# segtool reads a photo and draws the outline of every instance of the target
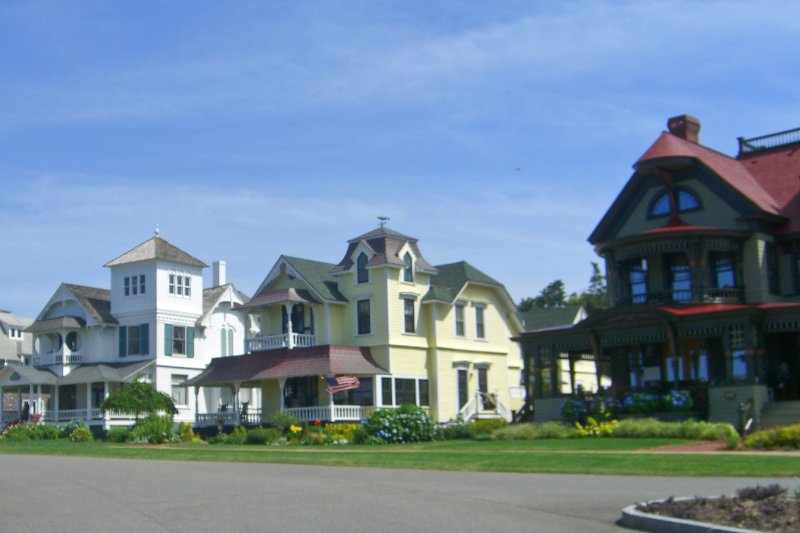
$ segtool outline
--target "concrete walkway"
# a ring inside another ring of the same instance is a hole
[[[9,532],[103,531],[108,532],[289,531],[308,532],[365,531],[554,532],[598,532],[627,531],[615,525],[623,507],[631,503],[675,495],[716,495],[757,483],[778,482],[794,490],[791,480],[724,478],[674,478],[437,472],[381,469],[103,459],[90,458],[0,455],[0,531]]]

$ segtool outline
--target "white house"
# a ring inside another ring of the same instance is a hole
[[[190,398],[184,382],[203,371],[212,358],[243,352],[247,317],[237,309],[249,299],[225,281],[225,262],[215,262],[212,287],[203,289],[203,269],[208,266],[157,235],[107,263],[111,275],[110,290],[62,283],[32,324],[24,330],[34,335],[30,366],[7,367],[0,372],[0,393],[17,393],[17,409],[3,412],[3,422],[32,415],[54,422],[82,419],[91,425],[107,427],[116,423],[130,423],[127,415],[100,412],[100,402],[123,383],[138,379],[149,381],[173,398],[179,411],[176,421],[194,421],[196,412],[217,411],[226,401],[218,390],[209,390],[202,397]]]

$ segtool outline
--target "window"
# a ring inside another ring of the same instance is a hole
[[[120,357],[139,355],[147,355],[149,352],[149,324],[142,324],[135,326],[122,326],[119,330],[119,353]]]
[[[234,333],[233,328],[227,328],[223,327],[220,331],[220,355],[225,356],[234,355],[233,347]]]
[[[625,267],[628,279],[631,303],[637,304],[647,302],[647,260],[644,258],[640,258],[626,262]]]
[[[67,334],[65,340],[67,346],[70,351],[74,352],[78,351],[79,347],[79,337],[77,332],[73,331]]]
[[[425,378],[409,378],[381,377],[381,395],[382,405],[388,406],[408,404],[422,406],[429,406],[429,381]]]
[[[458,405],[459,409],[463,408],[468,401],[468,370],[461,368],[457,370],[457,393]]]
[[[357,301],[357,334],[362,335],[371,334],[370,308],[370,301],[367,299]]]
[[[362,252],[358,257],[356,262],[357,274],[357,283],[361,284],[369,282],[369,277],[368,273],[367,266],[368,259],[365,253]]]
[[[670,278],[669,283],[673,302],[690,302],[692,299],[692,289],[691,270],[686,256],[682,254],[669,256],[669,274]]]
[[[765,250],[765,257],[767,272],[769,293],[776,295],[780,294],[780,283],[778,267],[778,253],[777,246],[773,243],[767,243]]]
[[[132,276],[124,277],[124,294],[125,296],[141,294],[145,294],[145,275],[136,275]]]
[[[735,262],[732,254],[714,254],[712,257],[713,279],[712,281],[714,288],[733,288],[736,286],[735,273]]]
[[[190,357],[194,357],[194,327],[174,326],[170,324],[165,324],[164,347],[164,354],[168,356],[177,355],[183,355]]]
[[[457,303],[455,306],[455,332],[456,336],[463,337],[465,336],[465,326],[464,311],[465,305],[462,303]]]
[[[168,292],[172,295],[190,297],[191,295],[191,277],[186,275],[170,273],[169,276]]]
[[[171,394],[173,401],[177,405],[181,405],[183,406],[188,405],[188,388],[183,383],[188,380],[188,375],[174,374],[171,377]]]
[[[415,333],[415,302],[413,298],[404,298],[404,333]]]
[[[488,368],[484,366],[477,368],[478,380],[478,390],[482,393],[488,393]]]
[[[476,305],[475,309],[476,329],[476,337],[480,339],[485,339],[484,309],[484,305]]]
[[[692,191],[682,188],[678,188],[674,190],[674,195],[677,202],[676,214],[701,209],[701,204],[699,199]],[[669,190],[665,190],[654,198],[650,205],[649,216],[654,218],[668,215],[672,213],[673,194]]]
[[[411,255],[407,252],[404,256],[403,261],[404,263],[403,278],[405,282],[413,282],[414,280],[413,263]]]

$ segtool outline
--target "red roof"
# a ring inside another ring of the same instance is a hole
[[[780,205],[759,182],[750,171],[754,165],[753,160],[761,160],[764,156],[755,155],[748,158],[746,163],[716,151],[686,140],[667,132],[663,132],[659,137],[638,160],[635,166],[643,162],[662,158],[685,157],[695,158],[703,163],[734,188],[749,199],[765,212],[776,215],[781,213]],[[795,160],[794,170],[800,173],[800,160]],[[800,192],[800,179],[794,187],[795,193]]]
[[[374,375],[388,373],[373,360],[369,348],[365,347],[330,345],[291,349],[286,348],[230,357],[214,358],[206,369],[202,373],[186,382],[187,385],[200,386],[216,386],[238,382],[261,381],[271,379],[282,379],[291,377],[349,375]]]

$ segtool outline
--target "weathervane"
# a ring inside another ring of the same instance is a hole
[[[157,238],[160,234],[160,230],[159,225],[157,222],[155,227],[154,234]]]
[[[378,218],[380,225],[381,228],[383,228],[386,224],[389,219],[390,221],[390,217],[386,216],[380,216],[376,217]]]

